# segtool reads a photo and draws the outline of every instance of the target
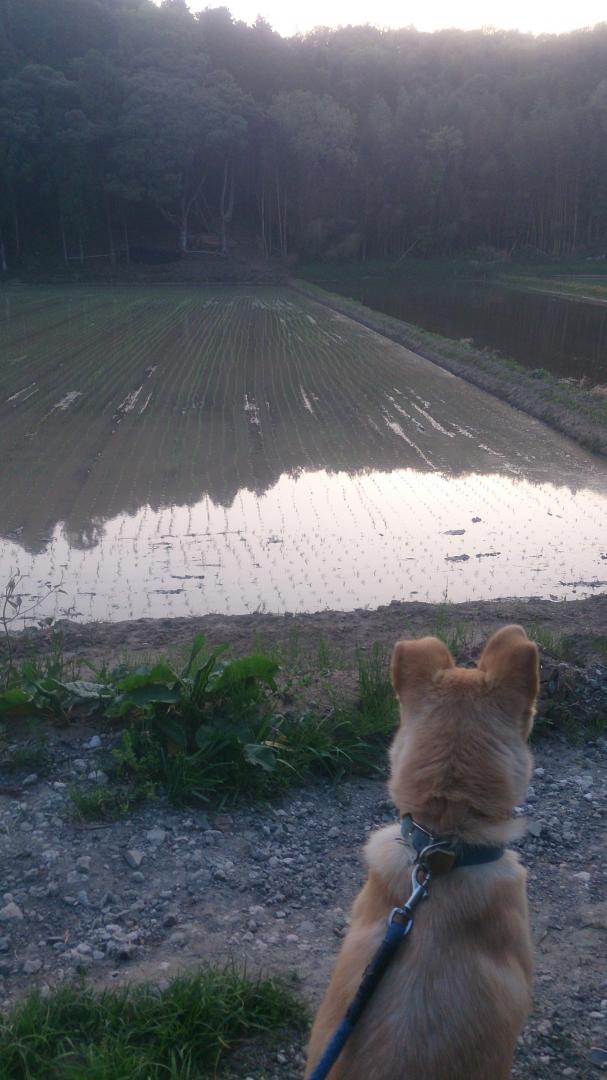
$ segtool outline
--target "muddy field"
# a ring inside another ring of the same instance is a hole
[[[46,581],[64,589],[35,610],[34,619],[51,612],[77,620],[321,610],[377,606],[395,600],[478,600],[510,595],[560,598],[591,595],[607,578],[603,524],[607,492],[607,465],[545,427],[397,345],[285,288],[58,287],[5,289],[0,297],[0,580],[19,567],[28,601],[44,593]]]

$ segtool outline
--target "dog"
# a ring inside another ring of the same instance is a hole
[[[527,743],[531,731],[539,687],[539,652],[520,626],[507,626],[491,636],[475,669],[457,668],[447,647],[435,638],[399,642],[392,653],[391,678],[400,706],[400,725],[390,749],[390,794],[401,816],[409,815],[426,834],[477,850],[493,850],[492,861],[454,867],[431,879],[428,896],[416,909],[414,929],[400,947],[330,1074],[330,1080],[509,1080],[517,1039],[531,1006],[533,966],[526,893],[526,872],[506,844],[521,835],[520,821],[513,820],[513,808],[524,800],[533,762]],[[408,899],[416,853],[395,824],[376,831],[365,846],[368,877],[353,906],[351,922],[325,996],[316,1017],[309,1044],[306,1077],[310,1075],[358,989],[363,973],[383,940],[389,913]]]

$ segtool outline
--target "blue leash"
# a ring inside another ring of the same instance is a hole
[[[326,1080],[364,1010],[402,941],[408,936],[412,929],[414,911],[419,903],[428,896],[431,873],[419,865],[415,865],[412,878],[412,894],[402,908],[395,908],[389,916],[386,934],[378,950],[365,971],[361,984],[344,1017],[308,1080]],[[424,880],[420,881],[418,875],[421,869],[425,875]]]

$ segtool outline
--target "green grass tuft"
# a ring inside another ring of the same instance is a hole
[[[97,991],[85,986],[60,988],[43,997],[37,991],[6,1015],[0,1015],[0,1080],[179,1080],[213,1078],[232,1050],[246,1039],[292,1034],[303,1030],[308,1021],[307,1013],[284,982],[278,980],[252,981],[234,971],[209,970],[176,979],[162,994],[150,986],[117,991]]]

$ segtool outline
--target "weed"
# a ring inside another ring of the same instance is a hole
[[[37,734],[19,745],[3,747],[3,740],[0,735],[0,768],[8,773],[21,772],[37,773],[40,777],[49,772],[51,760],[46,741],[43,735]]]
[[[540,648],[544,652],[556,660],[565,660],[571,657],[571,648],[566,639],[537,624],[532,624],[527,627],[527,631],[529,638],[535,642]]]
[[[69,793],[78,815],[83,821],[113,820],[127,815],[133,807],[145,800],[154,796],[155,788],[152,782],[148,780],[140,785],[114,785],[110,787],[105,785],[96,785],[89,788],[74,786],[70,789]]]
[[[333,659],[330,647],[325,637],[321,635],[318,643],[317,650],[316,663],[318,668],[321,673],[326,674],[332,670],[333,666]]]
[[[286,984],[274,979],[253,981],[234,971],[207,970],[174,980],[162,994],[150,986],[117,991],[97,991],[83,985],[55,990],[44,998],[36,991],[0,1020],[0,1080],[116,1080],[175,1080],[179,1077],[215,1077],[217,1068],[243,1039],[270,1037],[303,1030],[308,1021],[306,1011]]]
[[[441,640],[445,644],[456,660],[464,654],[469,652],[472,644],[472,636],[463,623],[459,622],[452,626],[449,616],[448,607],[439,605],[437,609],[435,621],[430,633]]]

